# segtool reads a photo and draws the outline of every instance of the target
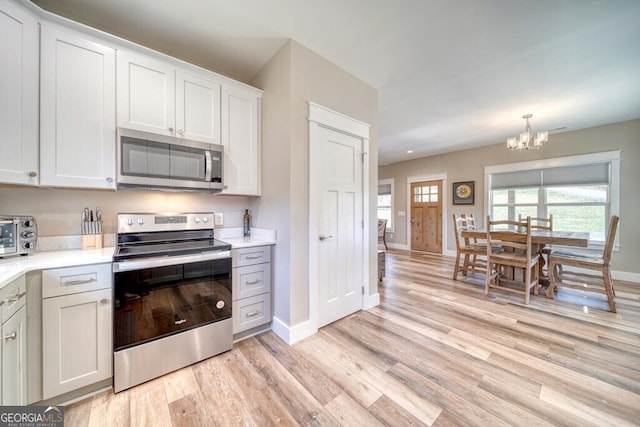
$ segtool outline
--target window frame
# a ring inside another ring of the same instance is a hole
[[[493,174],[568,166],[576,166],[594,163],[609,163],[610,177],[608,196],[608,201],[605,205],[605,223],[607,228],[611,215],[619,215],[620,209],[620,172],[621,150],[551,158],[488,166],[484,166],[484,209],[485,215],[489,215],[492,207],[491,176]],[[540,205],[543,211],[547,208],[545,187],[540,185],[538,199],[538,214],[545,217],[547,212],[540,212]],[[589,241],[589,249],[602,249],[605,242],[597,241]],[[614,249],[619,250],[619,233],[616,237]],[[605,235],[608,229],[604,228]]]
[[[378,188],[382,185],[390,185],[390,206],[389,206],[391,214],[390,219],[387,224],[387,233],[391,233],[395,231],[394,224],[394,180],[392,177],[387,179],[378,179]],[[380,207],[377,205],[377,209]],[[378,192],[377,196],[380,194]]]

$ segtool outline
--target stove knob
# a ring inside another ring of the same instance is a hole
[[[34,225],[34,221],[32,220],[26,220],[22,222],[23,227],[33,227]]]
[[[200,222],[200,217],[196,216],[194,219],[195,222],[198,223]]]
[[[24,231],[22,232],[21,233],[21,237],[26,239],[33,238],[35,234],[33,231]]]
[[[137,221],[137,222],[139,225],[143,225],[145,222],[144,218],[139,218]]]
[[[207,218],[206,216],[202,218],[203,222],[206,223],[208,222],[208,216]]]
[[[127,220],[127,224],[130,225],[132,225],[134,222],[133,218],[129,217]]]
[[[22,244],[22,248],[27,249],[33,249],[34,245],[33,242],[25,242],[23,243]]]

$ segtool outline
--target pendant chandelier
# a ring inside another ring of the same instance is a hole
[[[527,114],[522,116],[526,121],[525,131],[520,134],[519,137],[511,137],[507,139],[507,147],[512,150],[520,150],[539,149],[544,143],[548,141],[548,131],[533,133],[528,119],[532,117],[532,114]]]

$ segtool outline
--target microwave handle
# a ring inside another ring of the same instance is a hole
[[[206,182],[211,182],[212,174],[212,160],[211,151],[206,149],[205,154],[205,178]]]

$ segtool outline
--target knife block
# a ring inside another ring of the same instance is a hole
[[[104,234],[87,234],[81,236],[82,240],[82,249],[99,249],[103,248],[104,240]]]

